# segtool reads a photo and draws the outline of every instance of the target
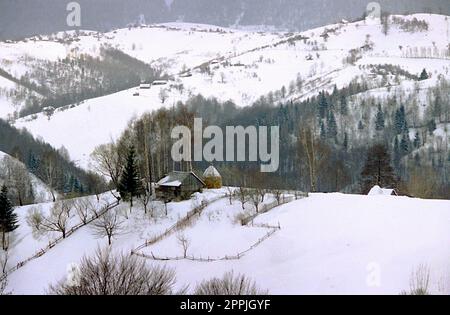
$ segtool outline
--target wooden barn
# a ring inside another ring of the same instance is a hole
[[[159,181],[156,185],[156,198],[167,201],[176,200],[182,200],[189,199],[192,194],[196,192],[200,192],[206,186],[202,179],[201,179],[193,172],[172,172],[166,176]]]

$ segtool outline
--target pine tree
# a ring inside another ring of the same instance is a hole
[[[419,148],[421,143],[420,138],[419,132],[416,132],[414,140],[414,146],[415,148]]]
[[[394,151],[393,156],[394,154],[393,160],[394,166],[396,170],[399,170],[400,168],[401,155],[400,150],[399,144],[397,136],[396,135],[394,142]]]
[[[429,76],[426,70],[427,69],[423,69],[423,70],[420,76],[419,80],[421,81],[429,79]]]
[[[360,122],[359,120],[358,126],[358,130],[364,130],[364,125],[361,120]]]
[[[409,136],[406,134],[404,134],[400,143],[400,148],[402,155],[407,155],[409,153],[410,147],[410,143]]]
[[[380,131],[384,129],[385,125],[385,123],[384,114],[381,108],[381,106],[379,103],[378,107],[378,111],[376,115],[375,127],[376,131]]]
[[[141,187],[140,178],[137,165],[136,158],[136,154],[135,150],[133,146],[131,146],[128,151],[126,162],[119,185],[119,190],[121,197],[125,200],[130,200],[130,206],[133,207],[133,197],[138,196],[141,191]]]
[[[346,131],[344,134],[343,146],[345,151],[349,150],[348,149],[348,135]]]
[[[320,125],[320,139],[323,141],[327,140],[326,139],[326,135],[327,137],[324,124],[321,120]]]
[[[397,182],[396,177],[390,163],[391,163],[391,159],[390,155],[387,150],[386,146],[380,144],[376,144],[370,148],[367,154],[367,160],[365,165],[361,174],[362,186],[362,192],[366,195],[375,184],[381,187],[397,188]]]
[[[324,91],[321,91],[319,95],[319,114],[321,119],[325,118],[328,111],[328,103],[326,95]]]
[[[334,114],[332,111],[330,111],[328,116],[327,127],[327,137],[331,139],[335,139],[337,135],[337,126]]]
[[[6,186],[3,186],[0,193],[0,231],[2,234],[2,246],[3,250],[7,250],[8,247],[6,235],[11,232],[18,228],[18,221],[17,216],[14,212],[14,208],[13,208],[12,204],[8,198],[8,190]]]

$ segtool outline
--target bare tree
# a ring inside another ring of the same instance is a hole
[[[8,261],[9,261],[9,252],[4,250],[0,256],[0,269],[1,267],[2,274],[6,274]]]
[[[29,173],[26,167],[20,162],[7,155],[2,159],[2,167],[0,170],[0,176],[4,177],[4,179],[8,181],[8,184],[11,192],[16,195],[18,204],[22,206],[26,203],[33,203],[33,192],[31,178]]]
[[[253,206],[255,207],[256,213],[259,213],[259,206],[262,201],[261,196],[261,195],[258,190],[259,189],[251,189],[249,190],[248,191],[248,198]]]
[[[113,142],[112,143],[98,146],[91,155],[94,162],[94,168],[101,174],[106,177],[110,178],[115,188],[119,188],[119,182],[122,170],[123,163],[120,157],[118,146]]]
[[[79,199],[75,201],[73,205],[75,209],[75,211],[81,222],[85,225],[88,223],[93,206],[89,200],[85,198],[81,199]]]
[[[108,250],[102,250],[98,249],[96,253],[93,257],[84,257],[80,263],[79,272],[79,277],[76,284],[72,285],[63,279],[57,284],[50,287],[49,293],[55,295],[161,295],[169,295],[173,293],[173,287],[175,283],[175,271],[166,267],[155,266],[149,267],[145,261],[133,255],[123,255],[115,256]]]
[[[111,245],[112,243],[112,239],[118,235],[123,232],[123,222],[117,212],[113,210],[107,212],[98,219],[93,223],[93,227],[95,235],[99,237],[108,237],[108,244]]]
[[[244,275],[240,275],[234,276],[234,272],[228,272],[221,278],[214,278],[210,280],[204,281],[195,287],[194,294],[197,295],[262,295],[266,295],[269,293],[267,291],[259,289],[255,282],[248,278]]]
[[[278,205],[282,204],[281,203],[281,199],[283,195],[283,191],[280,189],[274,189],[273,191],[272,189],[272,194],[273,194],[276,200]]]
[[[51,232],[58,232],[62,233],[62,237],[66,238],[67,229],[71,215],[71,211],[73,206],[73,200],[63,200],[61,201],[55,202],[50,211],[50,215],[45,216],[40,208],[35,208],[29,213],[27,218],[27,222],[31,227],[34,235],[40,235]]]
[[[7,278],[5,275],[4,277],[0,277],[0,296],[3,295],[9,295],[12,293],[6,292],[7,282],[8,284]]]
[[[311,129],[307,128],[302,128],[300,131],[300,142],[303,147],[309,171],[311,190],[313,192],[317,191],[318,172],[326,158],[329,154],[329,150],[322,144],[316,138],[315,132],[315,128]]]
[[[232,205],[232,203],[235,193],[232,187],[228,186],[226,187],[227,191],[227,196],[229,200],[230,205]]]
[[[142,205],[144,209],[144,213],[147,214],[148,210],[148,206],[152,198],[152,196],[146,191],[143,192],[143,193],[138,196],[138,203]],[[153,216],[153,212],[151,215]]]
[[[240,202],[241,202],[242,208],[244,211],[245,209],[245,205],[248,201],[248,190],[242,187],[239,187],[239,188],[236,192],[237,197]]]
[[[177,238],[179,244],[183,249],[183,257],[186,258],[187,256],[187,252],[191,242],[184,234],[179,234],[178,233]]]
[[[54,203],[56,200],[55,191],[57,187],[58,180],[60,177],[60,170],[57,158],[56,153],[49,151],[44,154],[41,162],[39,166],[39,172],[42,178],[49,188]]]

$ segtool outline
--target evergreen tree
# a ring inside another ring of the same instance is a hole
[[[361,179],[362,193],[367,194],[373,186],[377,185],[381,187],[397,188],[397,181],[394,172],[393,168],[391,166],[391,159],[390,155],[387,150],[386,146],[380,144],[376,144],[370,148],[367,154],[367,160],[361,174]]]
[[[397,136],[396,135],[394,142],[394,156],[393,161],[395,169],[398,170],[400,169],[400,165],[401,157],[400,148]]]
[[[18,228],[18,221],[17,216],[14,212],[14,209],[11,202],[8,198],[8,190],[6,186],[3,186],[0,193],[0,231],[2,234],[2,246],[3,250],[7,250],[8,247],[6,235],[11,232]]]
[[[419,148],[421,143],[420,138],[419,132],[416,132],[414,140],[414,146],[415,148]]]
[[[324,124],[323,121],[320,121],[320,139],[323,141],[325,141],[327,137]]]
[[[359,120],[358,126],[358,130],[364,130],[364,125],[361,120],[360,122]]]
[[[434,119],[433,119],[429,121],[427,125],[429,133],[430,133],[431,136],[433,133],[436,129],[437,128],[436,123]]]
[[[343,146],[346,152],[348,149],[348,135],[346,131],[344,134]]]
[[[340,111],[341,115],[346,116],[348,113],[348,107],[347,100],[345,94],[342,94],[340,104]]]
[[[126,162],[119,185],[119,190],[121,197],[125,200],[129,200],[131,204],[131,207],[133,207],[133,197],[138,196],[141,191],[141,185],[136,158],[136,154],[135,150],[133,146],[131,146],[128,151]]]
[[[406,134],[404,134],[400,143],[400,148],[402,155],[406,155],[408,154],[410,149],[410,146],[409,141],[410,143],[409,136]]]
[[[384,114],[381,108],[381,106],[379,103],[378,107],[378,111],[376,115],[375,127],[376,131],[380,131],[384,129],[385,125],[385,121]]]
[[[429,79],[429,76],[426,70],[427,69],[423,69],[423,70],[420,76],[419,80],[421,81]]]
[[[408,125],[406,119],[405,107],[402,105],[399,110],[396,111],[395,118],[395,129],[398,135],[399,134],[409,131],[408,130]]]
[[[331,139],[335,139],[337,135],[337,126],[334,114],[332,111],[330,111],[328,116],[327,127],[327,137]]]
[[[326,95],[324,91],[321,91],[319,95],[319,114],[321,119],[325,118],[328,111],[328,103]]]

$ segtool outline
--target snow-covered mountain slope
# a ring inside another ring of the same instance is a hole
[[[33,174],[30,173],[31,184],[32,184],[35,201],[37,203],[47,202],[53,200],[52,195],[50,189],[43,181],[38,178]],[[5,153],[1,151],[0,152],[0,168],[2,168],[3,159],[7,156],[14,160],[15,162],[20,163],[22,163]],[[0,175],[0,184],[4,183],[8,186],[8,182],[4,182]],[[57,195],[56,191],[54,195]]]
[[[408,16],[392,16],[387,36],[383,32],[383,26],[379,20],[371,20],[331,25],[300,33],[260,33],[220,28],[212,26],[175,23],[131,29],[124,29],[104,34],[85,32],[80,35],[73,33],[59,34],[55,37],[62,43],[50,42],[48,37],[35,38],[26,42],[0,44],[0,56],[8,61],[6,70],[20,72],[27,55],[52,60],[84,53],[98,56],[101,47],[113,47],[154,66],[162,68],[170,77],[167,85],[152,87],[150,91],[144,91],[138,96],[131,96],[135,91],[124,91],[113,95],[85,101],[82,105],[55,114],[50,120],[43,114],[18,120],[16,126],[26,128],[36,136],[41,136],[48,142],[57,147],[63,143],[61,135],[65,135],[64,144],[69,150],[70,154],[84,166],[88,165],[87,158],[95,146],[120,133],[128,120],[144,110],[140,104],[147,104],[145,110],[150,110],[166,105],[172,105],[199,93],[207,97],[215,97],[222,101],[232,100],[239,106],[250,105],[262,96],[266,96],[275,102],[303,100],[317,94],[322,90],[330,91],[335,87],[345,87],[351,82],[365,83],[370,90],[361,97],[384,97],[395,95],[401,89],[404,97],[418,89],[421,93],[420,99],[425,100],[429,89],[437,84],[440,79],[450,78],[450,19],[444,15],[416,14]],[[416,81],[424,67],[431,76],[430,80]],[[397,74],[385,66],[396,67]],[[351,126],[356,130],[358,119]]]
[[[450,201],[425,200],[388,196],[364,196],[333,194],[313,194],[308,198],[288,203],[256,218],[254,227],[241,226],[236,217],[241,213],[250,213],[255,210],[248,203],[244,212],[237,200],[230,206],[226,197],[211,203],[202,213],[200,217],[179,231],[191,241],[187,255],[204,258],[231,257],[251,246],[267,233],[265,225],[278,226],[282,228],[237,260],[202,262],[183,260],[160,262],[176,269],[178,287],[191,284],[191,289],[199,281],[223,274],[231,270],[247,275],[256,281],[261,288],[267,289],[273,294],[397,294],[404,290],[409,290],[411,273],[423,265],[430,269],[430,292],[437,294],[449,293],[448,280],[450,276],[448,246],[450,235],[448,224],[450,220]],[[107,240],[94,237],[91,227],[82,228],[41,257],[30,262],[9,276],[9,288],[16,294],[36,294],[45,293],[49,285],[67,277],[67,267],[74,263],[78,263],[83,256],[93,254],[97,247],[107,245]],[[183,217],[192,206],[191,200],[180,203],[169,203],[169,218],[164,217],[163,204],[156,207],[155,214],[158,219],[151,220],[143,215],[143,210],[136,207],[125,224],[127,228],[112,242],[113,251],[128,253],[150,237],[157,235],[175,221]],[[142,253],[152,253],[157,257],[173,257],[182,256],[183,250],[180,246],[175,235],[171,234],[152,246],[141,249]],[[205,191],[202,197],[211,200],[226,190]],[[21,242],[34,244],[29,234]],[[28,209],[20,208],[21,221]],[[148,259],[149,264],[159,263]]]

